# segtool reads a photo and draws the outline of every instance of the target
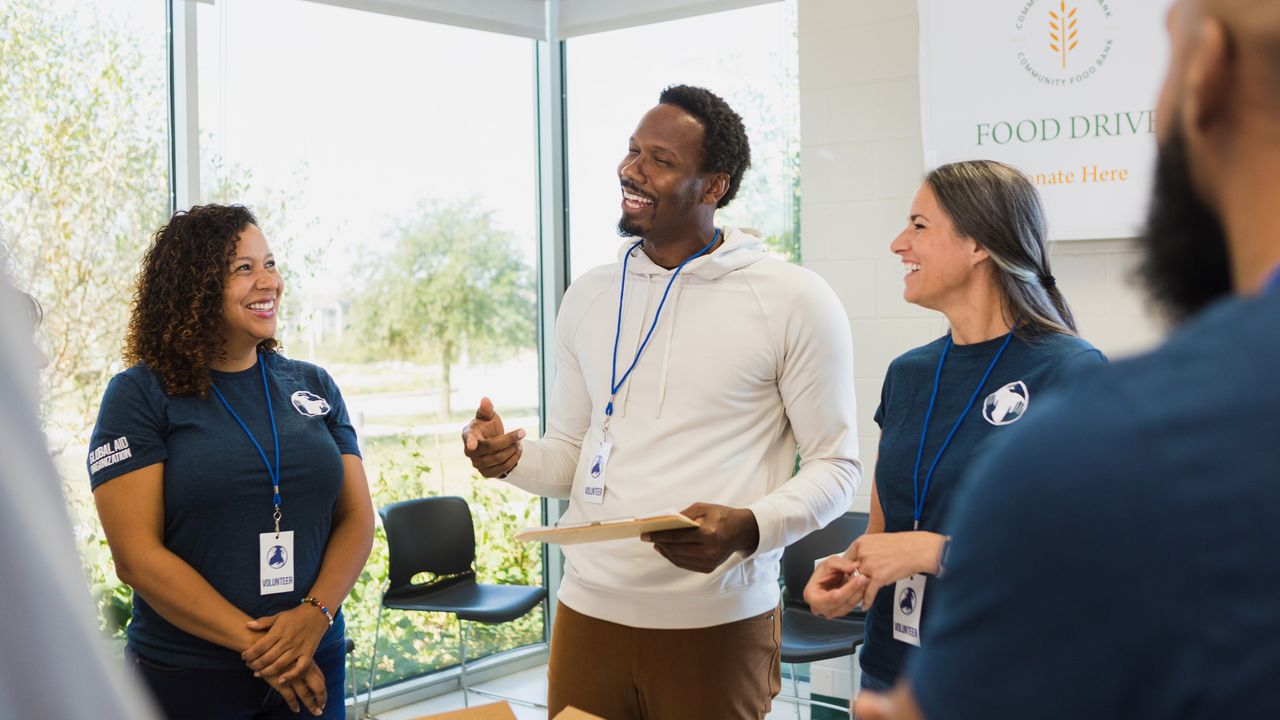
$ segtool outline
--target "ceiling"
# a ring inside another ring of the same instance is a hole
[[[548,14],[558,14],[554,38],[559,39],[663,21],[780,1],[776,0],[588,0],[308,0],[349,8],[538,39],[548,39]]]

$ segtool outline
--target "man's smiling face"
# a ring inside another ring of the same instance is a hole
[[[618,227],[621,235],[647,237],[656,230],[661,233],[694,222],[693,210],[706,191],[702,169],[704,128],[696,118],[674,105],[659,104],[644,115],[629,141],[628,152],[618,166],[618,175],[622,190],[621,217]]]

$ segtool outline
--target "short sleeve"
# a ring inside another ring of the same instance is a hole
[[[163,409],[163,393],[149,393],[137,380],[122,372],[110,381],[102,399],[97,420],[91,436],[87,465],[91,485],[93,489],[116,477],[168,459],[165,440],[167,425]]]
[[[320,369],[321,378],[331,399],[331,411],[327,414],[325,419],[330,432],[341,454],[361,456],[357,435],[349,416],[345,401],[336,383],[326,370]]]
[[[883,430],[884,424],[885,409],[888,401],[888,397],[891,379],[892,365],[882,384],[882,388],[880,400],[874,415],[874,420],[879,427]]]
[[[1089,347],[1065,356],[1054,368],[1047,382],[1051,385],[1056,385],[1068,383],[1092,371],[1107,365],[1109,361],[1104,354],[1095,348]]]

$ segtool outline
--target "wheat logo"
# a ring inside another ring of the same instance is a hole
[[[1076,49],[1078,43],[1077,36],[1079,31],[1077,27],[1078,21],[1077,12],[1079,8],[1073,7],[1068,10],[1064,0],[1060,0],[1060,5],[1058,11],[1050,10],[1050,48],[1056,53],[1060,55],[1062,69],[1067,68],[1067,54]]]
[[[1117,0],[1018,0],[1022,7],[1015,21],[1015,32],[1012,38],[1018,64],[1028,78],[1037,84],[1052,87],[1065,87],[1089,81],[1106,66],[1113,50],[1117,25],[1111,5]]]

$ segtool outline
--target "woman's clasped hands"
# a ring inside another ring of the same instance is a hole
[[[313,715],[320,716],[327,701],[327,694],[324,675],[314,661],[315,650],[330,626],[325,615],[310,605],[300,605],[287,611],[249,621],[248,628],[256,633],[257,638],[241,655],[256,677],[260,677],[280,693],[292,711],[300,713],[302,705]]]

